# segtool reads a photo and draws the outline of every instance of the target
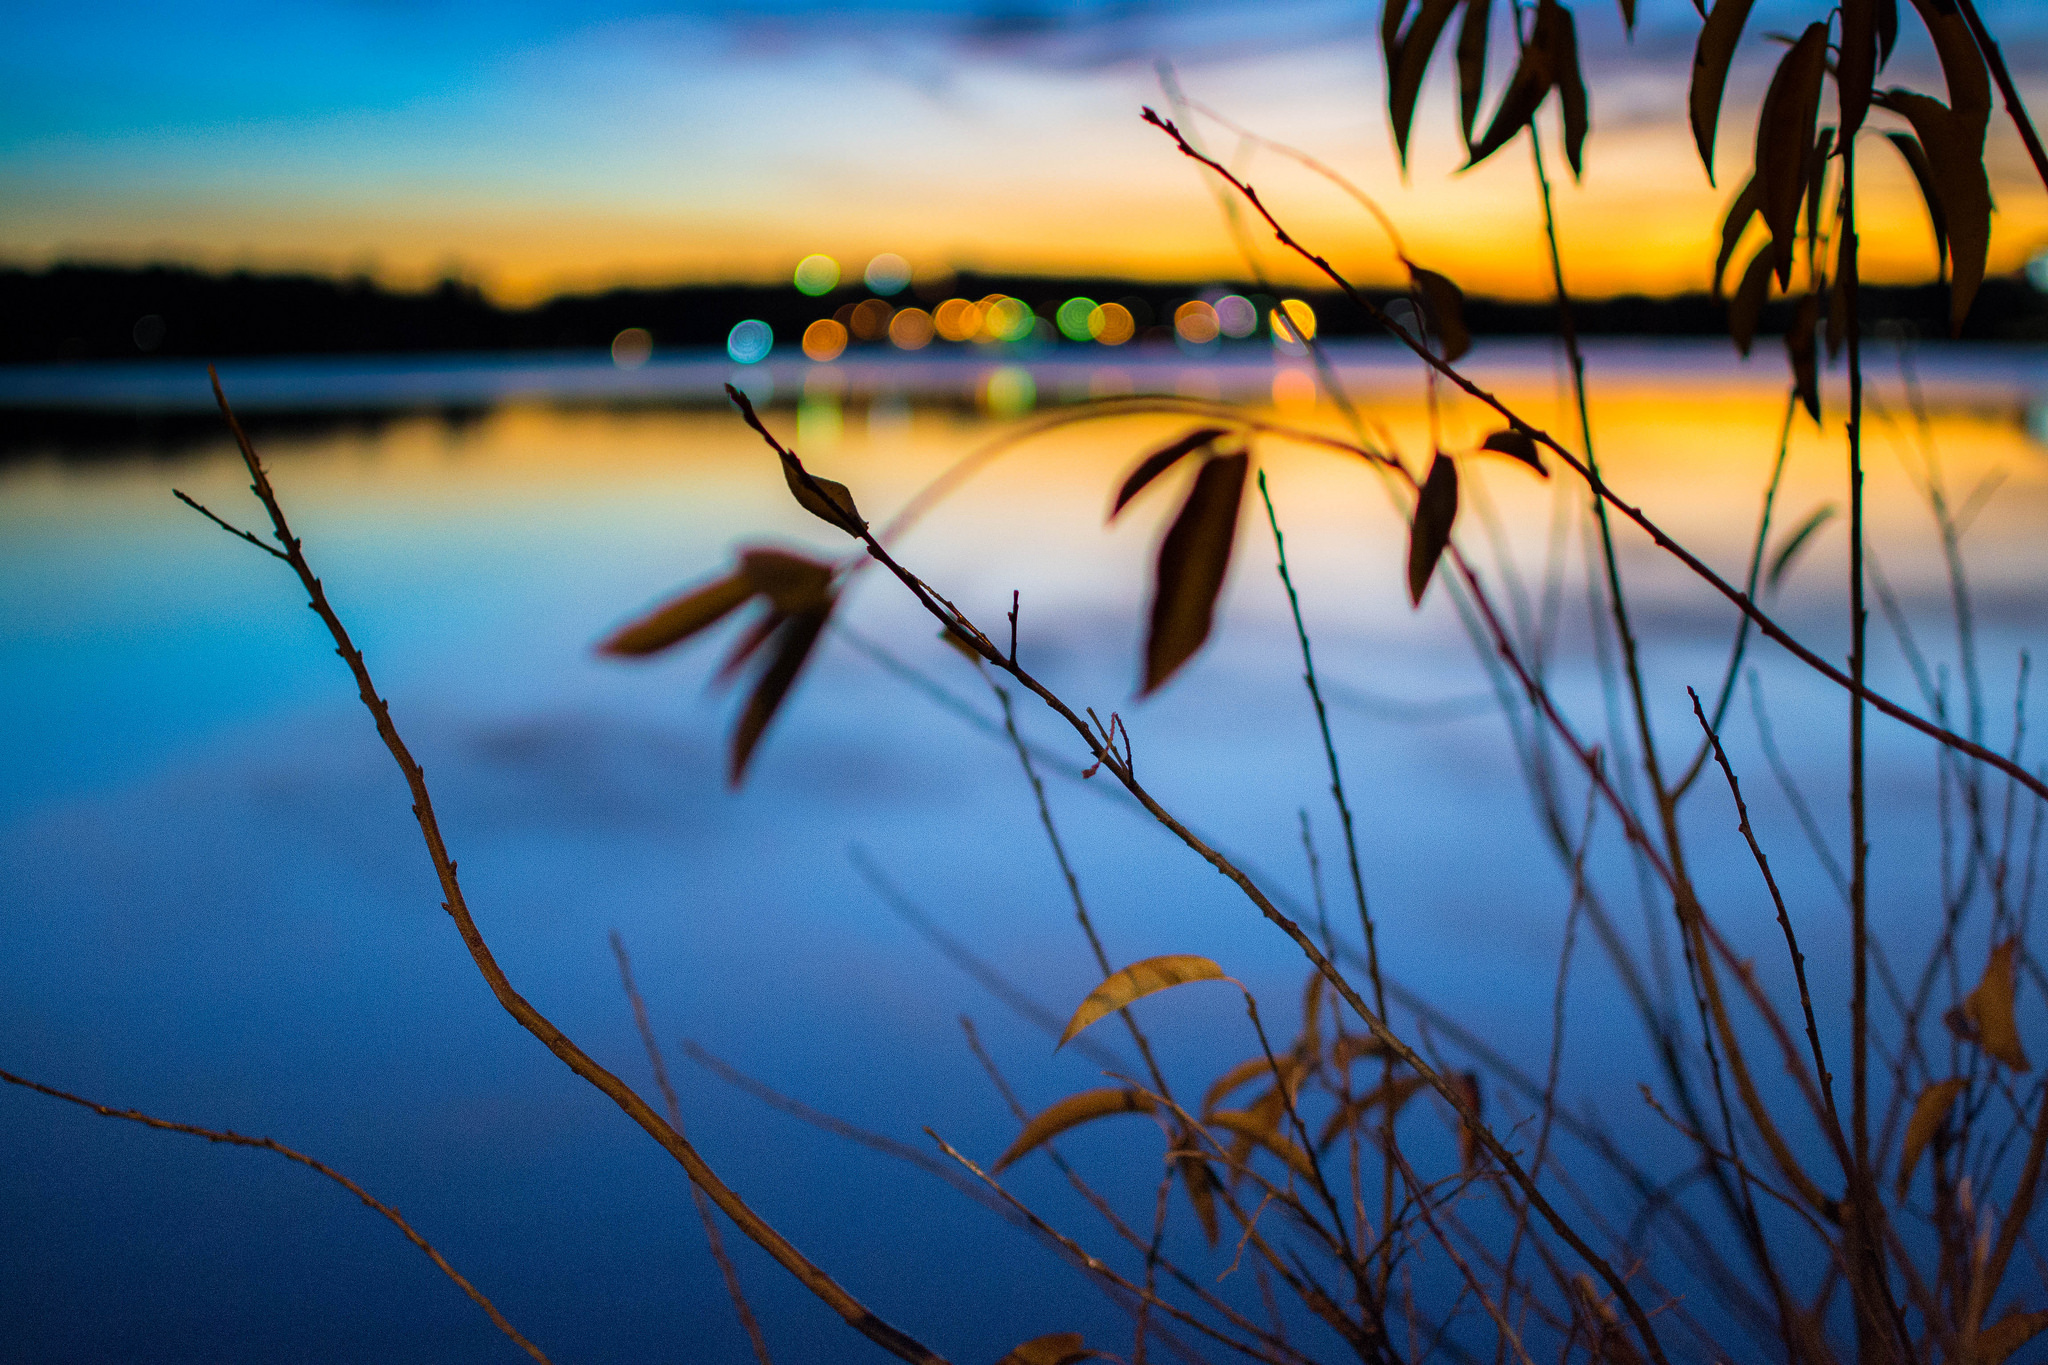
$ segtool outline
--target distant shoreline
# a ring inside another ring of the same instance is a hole
[[[870,295],[857,287],[810,298],[790,285],[684,285],[561,296],[525,309],[497,305],[472,285],[450,280],[422,293],[393,292],[370,281],[287,274],[210,274],[184,267],[60,265],[43,270],[0,270],[0,364],[112,359],[574,351],[606,347],[625,328],[648,330],[657,351],[723,346],[729,328],[746,317],[768,322],[781,346],[793,351],[806,326]],[[1022,299],[1046,319],[1068,297],[1122,302],[1152,316],[1151,345],[1173,345],[1164,323],[1181,301],[1226,291],[1255,295],[1255,286],[1229,281],[1164,284],[1116,279],[961,274],[934,288],[914,286],[888,302],[930,308],[941,298],[1003,294]],[[1707,294],[1574,300],[1574,320],[1582,335],[1683,337],[1724,335],[1725,308]],[[2048,340],[2048,299],[2022,276],[1987,279],[1964,332],[1968,340]],[[1932,285],[1865,287],[1865,324],[1892,322],[1929,338],[1945,332],[1946,289]],[[1479,336],[1541,336],[1555,332],[1554,304],[1474,297],[1467,301],[1467,324]],[[1289,291],[1314,305],[1323,336],[1368,336],[1373,325],[1335,292]],[[1765,308],[1761,332],[1781,332],[1790,306],[1776,302]],[[1099,353],[1107,348],[1062,342],[1060,348]],[[1369,290],[1376,300],[1394,297],[1388,290]]]

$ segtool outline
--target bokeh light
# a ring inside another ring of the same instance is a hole
[[[1198,300],[1192,300],[1179,306],[1174,313],[1174,326],[1181,339],[1192,344],[1203,344],[1216,340],[1220,330],[1216,310],[1208,303]]]
[[[939,335],[948,341],[959,342],[970,340],[980,331],[982,319],[980,308],[974,303],[962,298],[951,298],[940,304],[934,314],[934,321]]]
[[[1029,371],[1019,366],[1005,366],[989,372],[979,388],[982,405],[989,414],[998,418],[1014,418],[1030,411],[1036,402],[1036,385]]]
[[[868,299],[850,308],[847,312],[846,324],[854,337],[863,341],[878,341],[887,334],[891,317],[894,311],[890,305],[878,299]]]
[[[1259,321],[1259,310],[1250,300],[1240,295],[1230,294],[1216,300],[1214,305],[1220,330],[1226,336],[1236,339],[1247,337],[1256,331]]]
[[[830,292],[837,287],[840,277],[840,267],[833,258],[820,254],[813,254],[803,258],[798,264],[794,273],[794,284],[799,291],[809,296],[820,296]]]
[[[1130,310],[1120,303],[1106,303],[1093,308],[1086,321],[1086,327],[1090,336],[1103,345],[1118,346],[1130,341],[1136,333],[1136,321]]]
[[[931,315],[919,308],[906,308],[895,313],[888,323],[888,337],[900,349],[913,351],[924,348],[933,338],[935,328]]]
[[[802,349],[808,358],[817,362],[826,362],[837,358],[845,349],[848,338],[847,329],[839,322],[833,319],[820,319],[810,324],[802,337]]]
[[[1306,370],[1289,367],[1275,370],[1271,387],[1273,407],[1285,413],[1304,413],[1315,408],[1317,401],[1317,391],[1314,377]]]
[[[653,339],[647,328],[630,327],[620,331],[611,342],[610,354],[614,365],[623,370],[634,370],[644,365],[652,355]]]
[[[1073,297],[1062,303],[1056,311],[1054,320],[1061,335],[1073,342],[1087,342],[1095,336],[1089,325],[1089,318],[1098,308],[1093,300],[1085,297]]]
[[[911,281],[911,268],[907,260],[900,255],[885,252],[877,255],[870,260],[864,273],[864,280],[869,289],[880,295],[889,296],[901,292]]]
[[[1031,335],[1036,318],[1031,308],[1020,299],[995,294],[982,302],[982,333],[987,339],[998,342],[1010,342],[1021,341]]]
[[[736,324],[729,332],[726,347],[729,357],[741,365],[752,365],[766,358],[771,351],[774,343],[773,331],[769,324],[759,319],[746,319]]]
[[[1311,341],[1316,337],[1317,323],[1315,313],[1309,304],[1299,299],[1286,299],[1271,313],[1271,329],[1276,338],[1294,339],[1298,336],[1300,341]],[[1292,322],[1292,331],[1287,325]]]

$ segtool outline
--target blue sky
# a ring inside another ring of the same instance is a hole
[[[1333,162],[1386,201],[1412,240],[1491,288],[1539,288],[1526,237],[1534,211],[1526,159],[1508,156],[1461,178],[1444,72],[1433,74],[1407,184],[1392,161],[1372,9],[1331,3],[670,5],[315,2],[41,6],[17,16],[0,62],[0,256],[27,264],[67,257],[372,270],[401,283],[459,269],[511,298],[626,279],[777,276],[809,249],[851,257],[893,248],[928,270],[956,266],[1171,274],[1234,273],[1235,255],[1204,186],[1135,120],[1138,105],[1159,100],[1154,62],[1172,60],[1194,97]],[[1575,268],[1593,289],[1679,287],[1703,277],[1723,191],[1709,189],[1682,129],[1683,84],[1698,20],[1685,0],[1647,0],[1633,43],[1605,3],[1578,6],[1593,91],[1595,134],[1586,185],[1566,195]],[[1304,227],[1369,275],[1387,265],[1369,230],[1336,197],[1268,159],[1252,166]],[[1748,118],[1769,69],[1767,30],[1801,22],[1803,7],[1765,0],[1754,17],[1722,132],[1722,180],[1746,169]],[[2048,239],[2048,215],[2004,124],[1992,135],[2002,212],[1996,264],[2008,268]],[[1916,203],[1901,193],[1894,213],[1874,215],[1872,263],[1898,274],[1932,264]],[[2016,60],[2048,51],[2048,4],[1989,7]],[[1910,40],[1890,74],[1926,84],[1934,72]],[[1880,196],[1908,188],[1895,167],[1873,170]]]

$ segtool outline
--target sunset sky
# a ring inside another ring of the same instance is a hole
[[[1461,176],[1447,51],[1434,65],[1405,184],[1387,131],[1375,5],[1300,0],[1071,4],[1026,0],[651,5],[628,0],[313,0],[285,5],[209,0],[190,6],[87,0],[15,10],[0,58],[0,261],[29,265],[76,259],[367,272],[405,286],[457,271],[508,301],[623,282],[783,278],[800,255],[819,250],[852,262],[891,249],[927,273],[966,268],[1197,278],[1245,273],[1208,187],[1136,113],[1162,97],[1155,62],[1171,61],[1190,98],[1327,160],[1384,202],[1418,257],[1475,291],[1530,295],[1545,288],[1532,174],[1522,142]],[[1608,0],[1577,5],[1594,106],[1585,182],[1559,200],[1572,285],[1589,294],[1701,287],[1709,270],[1720,208],[1748,170],[1753,112],[1777,50],[1764,35],[1819,17],[1819,6],[1759,0],[1721,124],[1718,190],[1707,183],[1684,125],[1685,78],[1699,21],[1686,0],[1647,0],[1632,43]],[[1247,173],[1306,239],[1360,278],[1384,278],[1392,260],[1376,228],[1341,195],[1267,152],[1249,159]],[[1866,157],[1866,268],[1880,279],[1931,277],[1934,262],[1925,214],[1895,155],[1873,139]],[[1991,129],[1996,217],[1991,269],[2011,270],[2048,245],[2048,199],[2001,111]],[[1984,5],[2035,106],[2048,109],[2048,0]],[[1942,90],[1908,6],[1888,81]],[[1284,279],[1299,274],[1267,244],[1266,264]],[[1212,127],[1212,147],[1227,155],[1236,138]],[[1547,112],[1545,149],[1561,168]]]

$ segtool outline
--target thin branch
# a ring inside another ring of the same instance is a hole
[[[386,1217],[458,1287],[484,1310],[497,1328],[541,1365],[549,1365],[548,1358],[505,1319],[491,1301],[448,1263],[444,1257],[404,1220],[397,1210],[376,1199],[353,1180],[328,1165],[265,1137],[252,1137],[225,1130],[217,1130],[160,1119],[134,1109],[118,1110],[0,1069],[0,1080],[91,1110],[99,1115],[135,1122],[154,1129],[197,1136],[212,1142],[272,1151],[339,1184],[367,1206]]]
[[[630,958],[622,937],[615,928],[610,934],[610,943],[618,962],[622,984],[671,1123],[678,1133],[685,1131],[679,1101],[668,1074],[663,1055],[650,1023],[645,1004],[632,973]],[[706,1236],[708,1247],[720,1272],[731,1301],[760,1365],[772,1365],[772,1360],[760,1326],[746,1298],[735,1267],[727,1253],[708,1198],[693,1182],[690,1191]]]
[[[228,403],[217,376],[209,369],[217,404],[237,442],[252,480],[252,490],[267,510],[285,557],[333,640],[383,741],[406,781],[419,827],[443,894],[443,908],[449,913],[472,959],[500,1005],[573,1071],[608,1097],[679,1162],[689,1176],[742,1230],[852,1327],[889,1352],[916,1365],[946,1365],[941,1356],[876,1315],[805,1256],[723,1183],[692,1145],[648,1105],[631,1087],[601,1066],[517,992],[496,961],[471,914],[435,814],[422,769],[402,739],[356,645],[330,603],[290,526],[258,455]]]
[[[1143,117],[1173,138],[1183,154],[1204,164],[1226,178],[1260,212],[1279,239],[1335,283],[1349,299],[1450,382],[1558,456],[1603,499],[1640,528],[1657,544],[1753,620],[1761,632],[1811,668],[1884,714],[2011,777],[2039,797],[2048,800],[2048,782],[2001,755],[1913,713],[1866,687],[1797,640],[1754,602],[1668,534],[1638,508],[1622,500],[1591,468],[1554,438],[1507,407],[1504,402],[1435,355],[1422,340],[1403,329],[1361,293],[1323,257],[1300,245],[1265,207],[1254,190],[1221,165],[1193,148],[1170,122],[1147,108]]]

